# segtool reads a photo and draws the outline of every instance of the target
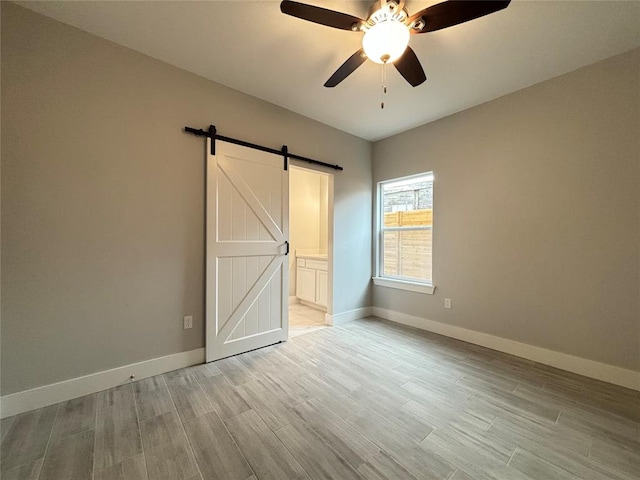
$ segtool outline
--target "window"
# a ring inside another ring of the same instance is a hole
[[[378,285],[427,293],[433,293],[432,280],[432,237],[433,215],[433,173],[428,173],[386,181],[378,183],[378,223],[379,227],[377,276],[373,281]]]

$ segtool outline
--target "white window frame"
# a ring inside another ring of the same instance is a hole
[[[433,171],[385,180],[377,183],[376,220],[375,224],[376,232],[375,240],[376,256],[375,275],[373,279],[375,285],[390,288],[392,288],[426,294],[433,294],[436,288],[433,282],[433,271],[431,282],[417,280],[412,278],[385,276],[382,275],[383,262],[383,235],[384,231],[421,230],[433,230],[433,225],[426,227],[391,227],[383,228],[383,219],[384,211],[382,203],[382,190],[384,185],[390,183],[394,183],[405,180],[411,180],[430,175],[433,177]],[[433,250],[431,253],[433,260]]]

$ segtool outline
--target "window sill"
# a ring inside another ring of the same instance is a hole
[[[401,280],[379,277],[373,277],[374,284],[377,286],[392,288],[409,291],[426,294],[432,295],[434,292],[436,287],[432,285],[425,284]]]

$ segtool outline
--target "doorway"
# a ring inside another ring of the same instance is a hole
[[[332,249],[331,245],[333,214],[333,176],[323,172],[291,165],[289,175],[289,237],[291,248],[289,259],[289,338],[294,337],[327,327],[327,313],[331,313],[332,293],[332,269],[331,265]]]

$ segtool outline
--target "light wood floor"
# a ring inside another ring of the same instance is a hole
[[[638,393],[453,340],[370,318],[300,336],[285,343],[209,364],[173,372],[28,413],[2,421],[2,479],[93,479],[97,480],[180,479],[396,479],[621,480],[640,479],[640,397]]]

